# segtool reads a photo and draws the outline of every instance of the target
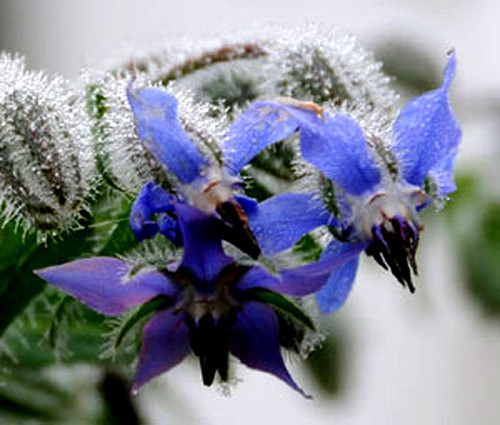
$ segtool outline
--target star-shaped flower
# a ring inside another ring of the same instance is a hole
[[[422,227],[417,212],[433,201],[427,188],[432,185],[435,196],[441,199],[456,190],[453,175],[454,164],[461,136],[461,131],[450,107],[448,92],[455,73],[456,62],[455,54],[451,53],[441,87],[412,100],[403,108],[394,123],[388,146],[395,161],[385,162],[376,152],[376,145],[383,142],[370,133],[364,133],[356,121],[343,114],[330,115],[317,105],[287,99],[271,102],[256,102],[239,118],[257,133],[260,144],[250,144],[248,148],[249,156],[272,142],[265,137],[277,131],[285,138],[299,130],[302,158],[315,166],[334,184],[336,203],[340,213],[335,217],[329,216],[318,193],[304,194],[283,194],[266,201],[253,210],[247,210],[253,232],[265,254],[271,255],[292,246],[299,237],[322,224],[334,227],[339,240],[332,242],[327,250],[345,262],[333,272],[326,285],[317,295],[318,306],[326,313],[337,310],[344,302],[352,286],[361,252],[365,251],[413,292],[412,272],[417,273],[415,256]],[[240,145],[248,142],[234,139],[232,143],[240,150]],[[282,211],[290,211],[284,218]]]
[[[179,363],[191,352],[199,357],[203,380],[206,385],[211,385],[217,372],[223,380],[227,379],[228,353],[232,354],[249,367],[273,374],[304,395],[285,367],[280,349],[280,327],[274,306],[293,312],[297,307],[280,294],[303,296],[317,291],[325,282],[338,260],[332,257],[304,266],[282,270],[274,274],[259,266],[240,265],[222,250],[220,231],[225,232],[223,221],[187,204],[174,201],[172,207],[178,219],[179,230],[184,246],[183,257],[179,264],[173,268],[132,270],[124,261],[109,257],[98,257],[80,260],[36,271],[39,276],[103,314],[113,316],[123,314],[128,308],[157,300],[156,310],[144,328],[142,346],[133,387],[134,391],[153,378],[167,371]]]
[[[129,91],[129,99],[138,127],[139,135],[153,155],[175,174],[179,183],[172,194],[152,182],[143,187],[131,209],[130,226],[139,240],[153,237],[159,232],[183,250],[182,260],[175,267],[134,271],[123,261],[108,257],[99,257],[81,260],[37,271],[38,275],[105,315],[118,315],[135,306],[153,302],[155,312],[144,328],[142,348],[133,389],[137,389],[151,379],[178,364],[191,352],[199,357],[204,384],[211,385],[217,372],[223,380],[227,378],[228,354],[232,353],[249,367],[272,373],[303,394],[285,367],[280,349],[280,326],[275,307],[284,310],[307,325],[309,320],[302,311],[282,295],[303,296],[316,292],[339,264],[338,258],[327,253],[316,263],[271,273],[263,267],[240,265],[223,251],[222,240],[226,240],[256,259],[261,249],[249,227],[246,211],[256,214],[259,208],[256,202],[234,192],[239,185],[238,172],[249,160],[245,142],[237,149],[230,148],[233,139],[253,143],[255,133],[248,129],[246,119],[236,121],[229,129],[223,151],[224,165],[212,164],[198,149],[185,132],[177,115],[177,99],[159,87]],[[277,126],[262,133],[268,142],[278,141],[289,129]],[[292,225],[290,232],[296,236],[304,231]],[[269,245],[265,235],[260,235],[260,244]],[[321,222],[323,216],[311,219]]]

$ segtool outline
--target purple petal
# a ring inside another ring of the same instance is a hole
[[[255,266],[240,278],[237,285],[237,290],[241,292],[256,288],[263,288],[274,292],[296,296],[305,296],[319,291],[330,279],[331,275],[351,262],[357,262],[359,255],[366,247],[366,243],[344,243],[333,241],[323,253],[318,261],[299,267],[279,270],[277,274],[272,274],[263,268]]]
[[[461,138],[461,130],[455,118],[449,102],[448,91],[455,73],[456,61],[455,54],[451,53],[447,66],[442,86],[438,89],[427,93],[414,99],[406,105],[400,113],[394,125],[394,141],[393,150],[399,161],[403,178],[411,184],[422,186],[429,172],[434,167],[440,168],[441,179],[448,181],[452,180],[454,158]],[[447,161],[447,166],[437,165],[441,161]],[[444,191],[450,189],[445,187]]]
[[[331,313],[339,309],[344,303],[352,287],[358,266],[359,260],[359,255],[346,255],[346,253],[352,253],[352,244],[334,241],[329,247],[330,253],[329,255],[342,257],[346,258],[343,264],[333,270],[326,283],[316,295],[316,301],[321,312],[325,314]]]
[[[35,272],[42,278],[85,303],[92,308],[106,315],[120,315],[127,309],[135,305],[141,304],[160,294],[176,297],[178,287],[164,275],[157,270],[141,271],[129,278],[130,269],[128,265],[120,260],[108,257],[95,257],[88,259],[78,260],[58,266],[49,267]]]
[[[189,343],[188,330],[183,316],[174,314],[171,309],[156,312],[144,328],[142,345],[135,378],[132,390],[135,391],[150,380],[174,367],[184,359],[191,351]]]
[[[129,89],[128,94],[128,99],[138,127],[138,133],[144,144],[157,160],[166,165],[178,178],[183,183],[190,183],[201,175],[202,168],[208,164],[185,132],[179,121],[177,113],[177,101],[174,96],[159,88],[148,88],[139,90]]]
[[[235,356],[243,363],[249,367],[270,373],[274,375],[305,396],[305,394],[295,382],[286,368],[281,354],[279,342],[279,328],[278,321],[275,314],[272,309],[261,303],[255,302],[248,302],[244,304],[243,310],[239,312],[237,321],[231,331],[230,351]]]
[[[197,278],[199,282],[208,283],[212,282],[220,273],[223,268],[234,262],[233,259],[225,254],[222,248],[221,240],[221,230],[223,223],[219,220],[198,209],[185,204],[176,204],[176,212],[178,217],[184,244],[184,252],[181,264],[181,267],[185,267],[191,271]]]
[[[272,274],[268,271],[262,267],[254,266],[247,271],[238,281],[237,286],[237,291],[240,292],[246,291],[255,288],[262,288],[272,290],[279,293],[275,288],[278,288],[281,283],[281,277],[277,274]]]
[[[271,198],[259,204],[257,209],[247,212],[252,231],[258,241],[261,248],[265,254],[270,256],[289,248],[303,236],[321,225],[331,224],[331,216],[324,206],[319,194],[315,193],[285,193]]]
[[[285,139],[297,130],[298,122],[289,112],[282,108],[277,108],[272,103],[266,102],[255,102],[249,106],[247,110],[234,122],[229,130],[223,147],[224,163],[231,174],[236,174],[260,152],[269,145]]]
[[[346,265],[352,262],[357,262],[359,255],[366,247],[366,243],[343,243],[333,240],[323,253],[318,261],[307,265],[291,269],[280,270],[280,274],[283,279],[275,289],[269,287],[269,289],[295,296],[302,296],[317,292],[319,290],[330,281],[330,276]]]
[[[130,213],[130,226],[137,239],[141,241],[145,239],[154,237],[159,230],[159,225],[150,219],[154,214],[168,212],[172,212],[174,208],[173,204],[176,199],[159,186],[151,182],[144,185],[132,206]]]

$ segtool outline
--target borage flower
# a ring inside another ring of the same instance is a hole
[[[182,242],[178,237],[175,215],[172,210],[171,202],[175,200],[194,206],[209,215],[213,215],[225,222],[227,230],[222,237],[255,259],[260,255],[260,248],[249,226],[246,210],[251,210],[254,214],[259,206],[252,200],[236,192],[244,186],[238,176],[241,169],[266,147],[287,137],[296,127],[293,122],[278,122],[271,117],[256,124],[244,113],[230,127],[222,140],[218,141],[222,146],[222,157],[218,160],[202,154],[186,131],[182,118],[178,116],[178,101],[174,96],[159,88],[130,89],[128,94],[129,100],[138,128],[139,136],[150,152],[178,178],[175,194],[167,193],[161,188],[151,183],[145,185],[132,209],[131,216],[131,227],[139,240],[152,237],[159,231],[180,246]],[[288,230],[294,238],[303,234],[299,221]]]
[[[370,133],[365,134],[354,120],[342,114],[331,115],[315,104],[283,99],[275,102],[256,102],[240,118],[249,128],[260,129],[258,150],[263,148],[268,130],[274,128],[289,129],[282,135],[287,136],[298,130],[300,134],[301,153],[304,159],[318,168],[333,184],[335,203],[334,208],[339,210],[336,216],[325,219],[324,206],[316,194],[283,194],[266,201],[253,211],[247,211],[254,234],[259,241],[264,236],[266,241],[260,244],[265,254],[273,254],[291,246],[300,232],[312,230],[320,224],[331,225],[337,238],[328,248],[329,253],[344,259],[343,265],[337,268],[317,296],[319,307],[325,313],[337,310],[344,302],[351,288],[356,272],[360,254],[363,250],[384,268],[389,269],[401,284],[413,292],[412,272],[417,275],[415,256],[422,227],[417,212],[431,203],[434,197],[441,200],[456,189],[453,178],[454,162],[461,136],[461,132],[449,104],[448,91],[454,76],[456,63],[455,54],[451,53],[441,87],[412,100],[403,108],[394,123],[389,148],[393,161],[377,157],[377,144],[385,143]],[[291,215],[284,220],[291,226],[298,223],[294,234],[284,229],[282,211],[288,210]],[[232,140],[234,145],[248,141]],[[248,147],[250,152],[257,144]]]
[[[221,166],[220,159],[206,153],[202,155],[197,145],[185,130],[187,125],[195,127],[197,123],[185,123],[178,113],[178,101],[175,96],[160,88],[147,88],[138,90],[131,88],[128,93],[129,102],[136,121],[139,136],[147,148],[177,179],[175,193],[167,193],[160,187],[152,183],[147,183],[143,188],[132,208],[130,219],[131,228],[139,240],[153,237],[159,232],[170,239],[178,246],[182,246],[182,241],[179,237],[178,224],[172,209],[172,201],[176,200],[193,206],[203,211],[208,215],[215,215],[223,220],[228,230],[223,237],[233,243],[253,258],[260,256],[260,250],[248,226],[244,211],[234,197],[234,190],[241,188],[241,183],[235,175],[228,173],[225,167]],[[201,134],[207,129],[199,128],[189,128],[199,137],[212,138],[215,136]],[[215,144],[221,143],[218,139]]]
[[[173,268],[132,270],[124,261],[109,257],[99,257],[81,260],[36,271],[39,276],[103,314],[113,316],[123,314],[127,309],[141,304],[149,311],[156,311],[144,327],[142,345],[133,389],[136,390],[151,379],[169,370],[183,360],[191,351],[199,357],[204,385],[211,385],[217,372],[223,380],[227,379],[229,352],[249,367],[274,374],[300,393],[304,394],[294,381],[285,366],[280,349],[280,326],[275,307],[311,327],[311,322],[297,307],[280,294],[302,296],[315,292],[322,286],[337,263],[337,258],[324,259],[308,265],[285,270],[272,274],[260,266],[240,265],[223,252],[221,241],[221,220],[187,204],[172,201],[184,247],[183,257],[178,266]]]
[[[229,351],[249,367],[272,373],[303,394],[286,369],[280,351],[282,333],[281,324],[275,308],[286,312],[304,325],[312,327],[312,323],[300,309],[281,295],[304,296],[315,292],[323,285],[338,261],[336,257],[326,254],[318,262],[273,274],[261,267],[241,265],[224,253],[221,243],[225,239],[254,258],[260,256],[260,248],[251,231],[243,207],[254,214],[258,211],[258,205],[250,199],[233,192],[241,185],[236,174],[251,159],[246,156],[246,143],[239,149],[224,149],[224,163],[238,166],[232,168],[212,162],[200,152],[184,130],[177,114],[177,99],[162,89],[129,90],[129,100],[138,125],[139,135],[151,153],[177,177],[178,184],[172,194],[152,182],[145,185],[133,205],[130,216],[130,226],[139,240],[153,237],[159,232],[184,250],[180,264],[173,268],[132,270],[125,262],[114,258],[102,257],[81,260],[37,271],[40,276],[103,314],[118,315],[138,304],[144,312],[156,311],[144,328],[143,341],[133,389],[137,389],[152,378],[170,369],[184,359],[190,351],[199,357],[204,384],[211,385],[217,372],[223,380],[227,378],[228,356]],[[227,140],[252,141],[255,133],[248,129],[246,120],[237,120],[229,129]],[[280,140],[289,129],[273,125],[273,129],[264,132],[266,143]],[[290,232],[295,239],[304,233],[298,222]],[[260,236],[261,243],[269,244],[264,235]]]

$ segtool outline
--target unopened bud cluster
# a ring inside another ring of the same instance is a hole
[[[88,119],[83,106],[83,99],[61,78],[49,79],[40,73],[26,71],[23,59],[3,54],[0,59],[0,198],[2,205],[2,223],[14,219],[26,229],[35,228],[43,235],[75,227],[81,214],[86,208],[86,200],[90,194],[95,174],[92,149],[90,143]]]

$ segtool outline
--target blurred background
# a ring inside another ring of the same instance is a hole
[[[457,169],[459,190],[440,215],[428,210],[424,216],[425,230],[419,252],[420,271],[416,295],[402,290],[391,277],[368,261],[364,261],[349,301],[339,313],[323,322],[327,338],[322,349],[314,353],[306,365],[291,360],[290,371],[315,400],[305,400],[272,377],[240,367],[237,374],[243,381],[229,391],[202,387],[196,362],[187,362],[144,388],[136,397],[128,398],[119,370],[88,365],[86,347],[94,347],[100,335],[84,333],[71,349],[75,354],[55,364],[47,348],[34,339],[30,349],[15,356],[15,331],[5,332],[0,379],[0,423],[98,423],[102,423],[185,424],[266,423],[310,424],[500,424],[500,226],[500,148],[497,141],[500,128],[500,58],[495,47],[500,35],[500,2],[492,0],[442,0],[326,1],[257,0],[244,2],[233,0],[198,1],[114,0],[0,0],[0,49],[25,55],[29,67],[76,78],[83,67],[103,69],[125,60],[130,52],[150,51],[167,40],[190,36],[207,36],[277,23],[296,24],[311,22],[343,27],[384,62],[385,69],[403,94],[401,102],[438,85],[448,49],[456,48],[459,64],[451,95],[453,107],[464,131]]]

